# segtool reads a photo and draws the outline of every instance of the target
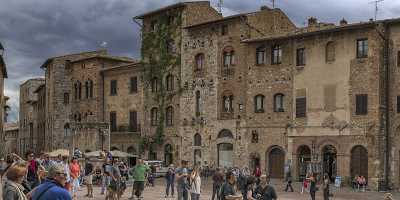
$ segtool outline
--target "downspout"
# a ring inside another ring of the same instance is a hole
[[[386,189],[390,189],[389,175],[390,167],[390,163],[389,165],[390,159],[390,133],[389,135],[390,129],[390,97],[390,65],[389,56],[390,52],[389,41],[389,27],[387,23],[384,23],[384,37],[385,35],[384,44],[384,56],[385,78],[385,105],[386,103],[385,110],[385,118],[386,123],[385,130],[385,181]]]

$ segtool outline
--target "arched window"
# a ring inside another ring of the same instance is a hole
[[[331,62],[335,60],[335,43],[331,41],[327,43],[326,46],[326,62]]]
[[[200,53],[196,55],[195,58],[196,63],[195,67],[195,71],[202,71],[204,66],[204,54],[202,53]]]
[[[274,97],[274,112],[284,112],[284,105],[283,107],[284,101],[284,95],[279,93],[278,95],[277,93]]]
[[[266,58],[266,50],[264,46],[260,46],[262,47],[258,47],[256,50],[256,64],[260,65],[261,64],[265,64]]]
[[[198,133],[197,132],[194,136],[194,146],[201,146],[202,140],[201,142],[202,139],[200,134]]]
[[[153,92],[157,92],[158,90],[158,81],[157,77],[153,77],[151,84],[151,91]]]
[[[230,130],[226,129],[223,129],[223,131],[222,129],[218,135],[218,138],[232,138],[233,140],[233,135]]]
[[[228,95],[230,96],[223,96],[223,112],[233,112],[233,95]]]
[[[262,95],[260,94],[256,96],[255,95],[254,100],[255,112],[257,113],[264,112],[264,98],[266,98]]]
[[[156,108],[152,108],[151,111],[151,125],[153,126],[157,126],[158,124],[158,109]]]
[[[200,101],[201,97],[200,95],[200,91],[196,91],[196,115],[199,115],[201,111]]]
[[[235,64],[235,56],[234,49],[231,47],[226,47],[223,52],[223,63],[224,67],[228,68],[229,67]]]
[[[166,83],[167,89],[166,87],[167,91],[172,91],[174,88],[174,79],[173,75],[168,75],[166,78]]]
[[[166,125],[168,126],[172,126],[173,124],[173,108],[174,107],[170,106],[166,109]]]

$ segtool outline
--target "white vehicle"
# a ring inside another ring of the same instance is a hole
[[[168,171],[168,167],[164,166],[163,163],[164,163],[163,161],[155,160],[146,160],[148,161],[144,161],[144,165],[145,164],[151,167],[151,169],[154,165],[156,171],[155,173],[155,177],[161,177],[165,176]]]

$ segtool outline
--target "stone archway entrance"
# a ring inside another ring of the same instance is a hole
[[[284,178],[284,170],[285,154],[283,150],[281,148],[277,147],[273,147],[270,151],[268,155],[268,172],[271,178]]]
[[[218,166],[221,167],[233,167],[233,145],[234,144],[230,143],[222,142],[224,143],[220,143],[217,145],[218,157]],[[233,135],[231,131],[226,129],[222,129],[218,135],[218,139],[229,139],[229,140],[233,139]]]
[[[322,148],[323,161],[323,174],[327,173],[329,177],[332,182],[334,181],[337,174],[337,151],[335,147],[331,145],[327,145]]]
[[[252,174],[255,170],[255,169],[257,166],[260,167],[260,155],[257,153],[251,153],[250,156],[249,168],[251,171]]]
[[[351,151],[351,166],[350,164],[351,177],[353,178],[356,176],[364,176],[368,181],[368,153],[366,148],[362,146],[358,145],[360,146],[355,146]]]
[[[303,145],[299,147],[297,151],[298,159],[298,177],[299,181],[303,181],[306,177],[308,171],[308,167],[311,161],[311,151],[309,147],[305,145]]]

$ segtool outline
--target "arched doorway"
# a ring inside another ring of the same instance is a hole
[[[337,151],[335,147],[331,145],[327,145],[322,148],[323,159],[323,173],[329,174],[328,175],[331,181],[334,181],[337,173]]]
[[[308,167],[311,161],[311,151],[309,147],[305,145],[303,145],[299,147],[297,151],[298,159],[298,175],[299,181],[303,181],[306,177],[308,169]]]
[[[273,147],[270,151],[268,155],[268,171],[271,178],[284,178],[284,168],[285,154],[283,150],[281,148],[277,147]]]
[[[201,166],[201,150],[199,149],[195,149],[194,152],[194,164],[198,166]]]
[[[368,181],[368,153],[366,148],[362,146],[359,145],[354,147],[353,148],[351,151],[351,166],[350,164],[351,177],[353,178],[356,176],[364,176]]]
[[[170,144],[166,144],[164,148],[164,163],[167,167],[168,166],[173,163],[173,158],[172,145]]]
[[[231,143],[220,143],[217,145],[218,155],[218,166],[221,167],[233,167],[233,144]],[[233,135],[230,130],[224,129],[220,131],[220,132],[218,135],[218,139],[233,139]]]
[[[135,147],[131,146],[127,148],[127,153],[131,154],[136,156],[137,153]],[[131,167],[132,166],[136,165],[136,157],[129,157],[128,159],[128,163]]]
[[[255,170],[255,169],[257,166],[260,167],[260,156],[259,154],[254,152],[255,153],[251,153],[250,156],[250,161],[249,166],[252,174]]]

